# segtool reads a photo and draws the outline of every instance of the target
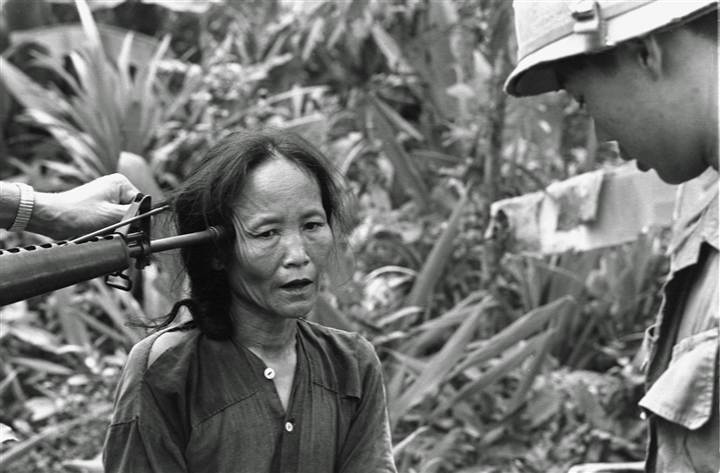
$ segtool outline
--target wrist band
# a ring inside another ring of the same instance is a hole
[[[34,205],[34,191],[32,187],[23,183],[15,183],[20,192],[20,200],[14,222],[8,230],[17,232],[25,230],[26,227],[31,217]]]

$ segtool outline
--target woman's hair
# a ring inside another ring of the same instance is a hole
[[[190,288],[190,298],[178,302],[157,328],[165,327],[173,321],[180,307],[184,304],[190,311],[195,325],[205,334],[214,339],[230,338],[232,331],[230,309],[231,292],[225,269],[219,269],[215,262],[234,258],[233,208],[241,194],[251,172],[266,161],[282,157],[295,164],[315,178],[319,186],[323,208],[336,240],[343,239],[347,233],[347,217],[341,182],[335,169],[318,149],[295,133],[283,130],[267,129],[259,131],[231,133],[213,146],[201,160],[196,168],[171,198],[173,212],[179,234],[201,231],[211,226],[222,226],[230,235],[220,244],[211,243],[181,248],[181,257],[189,278]]]

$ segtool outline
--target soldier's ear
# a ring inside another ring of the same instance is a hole
[[[665,55],[667,52],[663,45],[659,40],[656,35],[650,34],[628,42],[628,47],[636,63],[641,69],[645,73],[653,80],[657,80],[661,78],[664,72]]]

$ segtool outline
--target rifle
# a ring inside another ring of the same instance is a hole
[[[225,228],[212,226],[202,231],[150,241],[150,217],[169,208],[165,203],[152,209],[150,196],[138,194],[122,221],[71,241],[65,241],[0,250],[0,306],[15,302],[101,276],[106,276],[107,285],[124,290],[131,290],[131,280],[122,272],[130,267],[131,259],[135,259],[135,267],[141,269],[150,264],[150,254],[199,244],[218,243],[226,236]]]

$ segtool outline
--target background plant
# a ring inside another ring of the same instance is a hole
[[[489,229],[489,206],[495,199],[543,189],[549,182],[615,163],[613,151],[595,144],[587,117],[562,94],[530,100],[508,100],[500,86],[514,59],[510,4],[499,0],[299,2],[228,1],[195,3],[193,11],[169,10],[159,2],[120,2],[108,9],[92,2],[34,2],[35,23],[7,24],[0,82],[0,122],[6,159],[0,164],[0,177],[31,181],[37,188],[58,189],[120,167],[156,197],[178,185],[209,145],[232,129],[270,125],[298,131],[322,147],[346,176],[358,203],[347,282],[328,293],[317,316],[328,323],[361,331],[373,341],[383,362],[397,463],[401,472],[565,471],[572,463],[640,459],[643,431],[634,406],[641,386],[635,358],[642,330],[657,306],[659,280],[664,271],[663,234],[648,234],[630,245],[592,252],[541,257],[514,252],[510,236],[500,228]],[[73,471],[96,468],[114,384],[128,350],[144,333],[126,325],[127,321],[158,316],[168,309],[173,266],[158,264],[145,271],[140,294],[117,293],[96,280],[0,310],[3,418],[18,442],[5,444],[0,454],[12,471]],[[5,246],[15,246],[35,237],[2,235]],[[65,43],[47,38],[76,38]]]

